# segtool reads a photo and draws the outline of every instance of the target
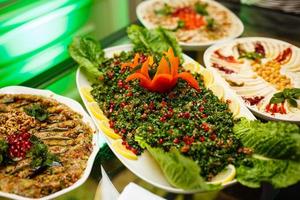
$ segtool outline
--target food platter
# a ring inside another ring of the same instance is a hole
[[[158,0],[148,0],[139,4],[136,10],[137,16],[139,20],[146,28],[151,29],[155,28],[159,26],[174,31],[179,43],[183,49],[194,50],[204,49],[213,44],[236,38],[242,34],[244,29],[243,25],[239,18],[228,9],[216,1],[206,0],[197,1],[193,0],[184,1],[180,0],[166,0],[162,1]],[[177,28],[178,21],[185,21],[185,18],[181,19],[184,14],[179,14],[179,18],[176,13],[189,11],[189,13],[193,13],[191,6],[199,2],[201,6],[200,13],[205,12],[194,18],[205,19],[202,26],[200,22],[199,28],[197,25],[191,27]],[[215,27],[214,29],[202,28],[208,25],[208,20],[214,21]],[[158,14],[164,5],[168,5],[168,14]]]
[[[287,88],[300,88],[300,52],[299,48],[286,42],[274,39],[259,37],[250,37],[248,38],[242,38],[220,44],[215,45],[206,50],[204,57],[204,61],[206,66],[215,73],[220,74],[227,82],[226,84],[236,91],[237,94],[241,96],[248,107],[254,114],[267,120],[279,120],[300,123],[300,117],[299,100],[295,99],[299,106],[292,106],[286,99],[281,103],[269,103],[274,94],[287,90]],[[281,109],[273,110],[275,105]],[[258,55],[261,58],[253,58]],[[243,57],[248,55],[248,58]]]
[[[154,160],[146,150],[137,160],[131,160],[126,158],[121,155],[114,149],[113,144],[115,140],[109,137],[104,133],[103,129],[100,128],[101,120],[95,116],[95,113],[90,109],[90,105],[93,104],[93,98],[88,97],[85,93],[83,89],[90,88],[92,87],[92,83],[88,80],[84,73],[79,69],[78,69],[76,77],[76,82],[78,90],[83,101],[93,119],[95,123],[101,131],[101,135],[105,138],[109,146],[121,162],[131,171],[139,177],[145,181],[157,187],[173,193],[183,193],[187,194],[190,193],[201,192],[201,190],[186,190],[174,187],[169,184],[161,170]],[[224,89],[224,93],[223,98],[225,99],[232,100],[238,103],[239,107],[235,117],[245,117],[251,120],[256,118],[252,114],[243,104],[241,99],[235,95],[235,93],[224,84],[224,80],[217,74],[211,74],[212,77],[210,80],[212,84],[216,84],[220,86]],[[196,71],[201,73],[204,71],[210,74],[210,73],[188,56],[183,55],[184,63],[183,65],[191,71]],[[115,54],[121,53],[123,51],[129,51],[132,49],[132,45],[121,45],[114,47],[108,48],[104,50],[106,57],[111,57]],[[233,180],[223,185],[226,186],[231,185],[237,181]]]
[[[87,158],[86,166],[84,170],[81,174],[79,179],[74,183],[67,187],[58,191],[38,199],[52,199],[62,195],[75,189],[84,183],[87,179],[91,171],[93,164],[94,160],[99,149],[99,136],[96,132],[96,128],[92,120],[88,114],[87,114],[79,103],[73,100],[56,94],[48,90],[34,89],[26,87],[16,86],[10,86],[6,87],[0,89],[0,94],[7,94],[20,96],[23,95],[36,95],[37,98],[53,99],[53,101],[63,104],[67,105],[71,110],[76,112],[82,116],[82,121],[93,131],[93,135],[91,139],[91,152]],[[15,194],[0,191],[0,196],[13,199],[33,199],[31,198],[22,196]]]

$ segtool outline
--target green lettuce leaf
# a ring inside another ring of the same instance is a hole
[[[169,183],[175,187],[184,189],[189,190],[195,190],[200,189],[205,191],[216,190],[221,188],[223,186],[219,185],[207,184],[204,179],[200,175],[200,169],[198,165],[191,159],[180,154],[177,150],[173,149],[171,151],[167,152],[159,148],[153,148],[146,144],[147,149],[155,160],[156,160],[164,174]]]
[[[99,71],[99,66],[103,63],[105,59],[104,56],[104,52],[101,48],[100,44],[98,42],[91,38],[87,37],[75,37],[72,42],[69,46],[69,53],[72,58],[78,63],[80,67],[86,74],[90,81],[94,81],[98,79],[103,76],[102,72]]]
[[[298,162],[287,160],[266,159],[260,158],[256,158],[254,157],[249,159],[251,166],[244,165],[244,164],[237,168],[237,179],[240,183],[249,187],[256,188],[260,187],[262,182],[267,182],[272,184],[276,188],[281,188],[286,187],[292,185],[296,183],[300,180],[300,163]]]
[[[243,119],[236,123],[233,129],[234,133],[241,141],[244,146],[252,149],[253,153],[251,157],[246,159],[237,169],[237,180],[242,184],[247,186],[256,188],[260,186],[262,182],[266,182],[270,183],[277,188],[287,187],[300,181],[300,128],[294,124],[282,122],[273,122],[263,123],[259,121],[250,121]]]
[[[147,29],[137,25],[131,25],[127,30],[128,36],[132,43],[133,43],[135,52],[136,51],[147,52],[153,54],[160,55],[160,56],[165,52],[171,47],[173,50],[175,55],[180,57],[181,61],[182,59],[182,52],[180,47],[174,35],[170,32],[162,28],[158,28],[151,30],[147,30]]]

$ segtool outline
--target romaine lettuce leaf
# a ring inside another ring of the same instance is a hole
[[[270,183],[277,188],[287,187],[300,181],[300,163],[299,159],[300,151],[300,128],[295,124],[280,122],[273,122],[263,123],[259,121],[250,121],[243,119],[236,123],[233,129],[236,136],[240,139],[244,146],[252,149],[253,153],[250,158],[247,158],[237,169],[237,179],[240,183],[249,187],[260,187],[262,182],[266,182]]]
[[[194,190],[199,189],[207,191],[220,189],[223,186],[219,185],[207,184],[204,179],[200,175],[200,169],[198,165],[191,159],[180,154],[177,150],[173,149],[167,152],[159,148],[154,148],[147,145],[147,149],[159,165],[169,183],[175,187],[176,187],[188,190]]]
[[[294,161],[286,160],[266,159],[250,158],[251,166],[242,165],[237,168],[237,179],[240,183],[249,187],[258,188],[262,182],[268,182],[272,184],[276,188],[281,188],[286,187],[292,185],[296,183],[300,180],[300,163]]]
[[[180,57],[181,61],[182,59],[182,52],[180,47],[174,35],[170,32],[162,28],[158,28],[150,30],[147,30],[147,29],[137,25],[131,25],[127,30],[128,36],[134,46],[134,50],[137,51],[146,52],[157,55],[163,55],[163,52],[165,52],[171,47],[173,50],[175,55]]]
[[[85,72],[87,76],[90,80],[91,81],[99,80],[99,77],[101,77],[103,73],[99,71],[98,68],[102,63],[105,59],[104,56],[104,52],[101,48],[100,44],[98,42],[91,38],[87,37],[75,37],[72,42],[69,46],[69,51],[70,55],[79,65],[81,69]]]

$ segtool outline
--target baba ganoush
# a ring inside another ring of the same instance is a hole
[[[61,190],[72,185],[80,178],[86,167],[88,159],[93,149],[92,142],[93,130],[86,124],[82,120],[82,116],[75,112],[65,105],[53,99],[35,95],[21,94],[0,94],[0,191],[19,195],[32,198],[40,198]]]

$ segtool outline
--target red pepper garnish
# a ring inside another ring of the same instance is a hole
[[[280,64],[284,64],[286,63],[291,59],[292,55],[292,49],[289,47],[287,48],[282,52],[275,58],[275,61],[279,62]]]
[[[185,7],[181,8],[178,8],[172,15],[175,17],[177,17],[184,22],[184,28],[190,30],[199,28],[204,25],[206,24],[206,23],[203,16],[199,15],[196,11],[189,7]]]
[[[179,58],[174,56],[174,51],[170,48],[166,54],[166,56],[170,63],[170,67],[166,58],[163,57],[160,62],[155,75],[151,80],[148,69],[149,68],[149,64],[153,59],[152,57],[148,57],[148,59],[142,64],[142,68],[138,72],[134,73],[127,77],[126,82],[130,81],[134,79],[140,79],[140,85],[145,88],[151,91],[155,92],[159,92],[161,93],[169,91],[176,85],[178,78],[184,79],[192,87],[199,91],[200,88],[196,79],[190,73],[186,72],[178,73],[179,62]]]
[[[270,104],[270,103],[266,106],[265,110],[266,112],[270,112],[273,116],[275,113],[286,114],[286,110],[284,106],[284,102],[280,103],[282,104]]]
[[[228,62],[233,63],[240,63],[233,57],[235,56],[225,56],[221,54],[219,49],[215,51],[214,50],[214,55],[215,53],[218,57],[219,58]]]

